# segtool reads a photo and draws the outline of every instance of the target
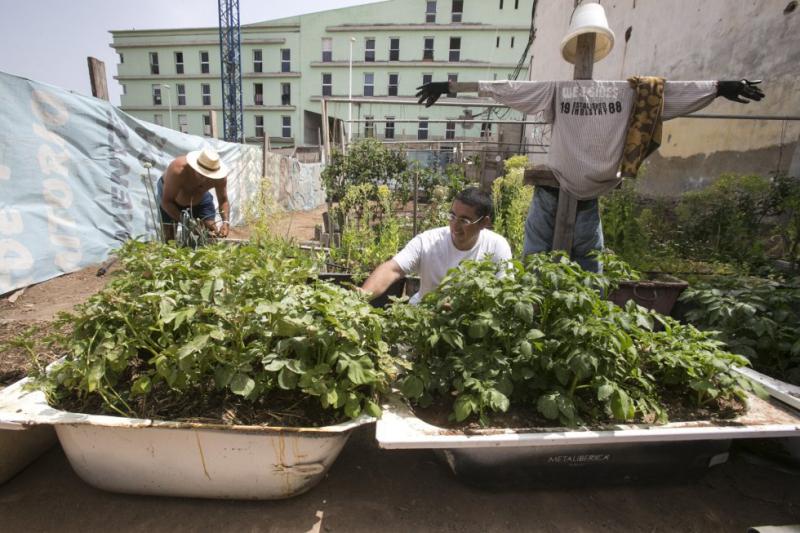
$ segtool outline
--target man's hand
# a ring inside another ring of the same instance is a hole
[[[416,95],[419,104],[423,104],[424,101],[426,107],[432,106],[439,98],[443,94],[450,92],[449,86],[449,82],[431,82],[418,87]]]
[[[751,100],[760,101],[765,95],[757,85],[761,83],[761,80],[750,81],[746,79],[736,81],[717,81],[717,96],[721,96],[729,100],[745,104],[749,103]]]
[[[225,238],[228,236],[229,232],[229,222],[227,221],[222,221],[221,225],[220,226],[217,230],[216,232],[217,236],[221,238]]]

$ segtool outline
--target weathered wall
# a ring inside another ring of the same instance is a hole
[[[800,6],[788,0],[635,0],[602,0],[610,25],[616,36],[613,52],[594,66],[594,79],[624,79],[633,75],[659,75],[673,80],[763,78],[762,87],[768,97],[761,102],[743,105],[719,99],[700,112],[706,114],[768,115],[800,115],[800,82],[798,76],[800,61]],[[647,161],[645,175],[639,186],[644,193],[674,194],[706,183],[724,172],[769,174],[788,171],[792,159],[797,157],[800,122],[752,120],[715,120],[682,118],[665,123],[663,144],[659,151]],[[541,2],[537,10],[537,35],[533,48],[532,79],[571,79],[573,67],[561,58],[559,46],[568,25],[574,2],[570,0]]]

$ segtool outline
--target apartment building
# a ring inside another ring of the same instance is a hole
[[[273,144],[316,145],[320,142],[323,97],[345,98],[352,94],[360,103],[331,102],[328,106],[333,136],[343,136],[344,122],[352,114],[352,137],[373,136],[386,140],[409,141],[457,140],[496,136],[488,110],[473,96],[457,96],[451,100],[464,105],[424,107],[416,104],[416,87],[428,81],[472,81],[510,78],[528,79],[528,59],[523,56],[530,33],[532,0],[392,0],[245,25],[241,27],[241,54],[244,131],[248,140],[269,136]],[[117,81],[122,85],[121,108],[136,117],[192,134],[211,135],[211,111],[222,121],[219,32],[217,27],[176,29],[112,31],[112,46],[119,56]],[[504,120],[521,118],[517,112],[503,112]],[[456,123],[457,119],[473,119],[470,123]]]

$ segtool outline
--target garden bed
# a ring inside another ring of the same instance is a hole
[[[753,396],[748,397],[749,410],[729,421],[672,422],[664,425],[624,424],[611,424],[588,429],[555,427],[521,428],[471,428],[464,430],[434,426],[418,418],[399,396],[393,394],[383,406],[383,415],[376,425],[376,439],[382,449],[428,449],[437,451],[457,477],[465,481],[496,488],[518,485],[545,486],[625,483],[632,481],[662,481],[683,479],[701,474],[712,466],[725,462],[731,440],[770,437],[800,437],[800,415],[774,401],[765,401]]]
[[[281,428],[265,426],[228,426],[219,424],[161,421],[66,412],[49,406],[42,392],[25,392],[24,380],[3,392],[0,402],[0,428],[21,430],[0,433],[26,434],[30,432],[55,430],[72,467],[83,480],[98,488],[115,492],[172,496],[238,499],[278,499],[297,495],[310,489],[322,479],[338,455],[353,429],[374,420],[366,415],[340,424],[317,428]]]

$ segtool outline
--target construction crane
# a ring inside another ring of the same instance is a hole
[[[220,50],[223,114],[224,140],[232,142],[244,142],[241,65],[241,38],[239,10],[239,0],[218,0]]]

